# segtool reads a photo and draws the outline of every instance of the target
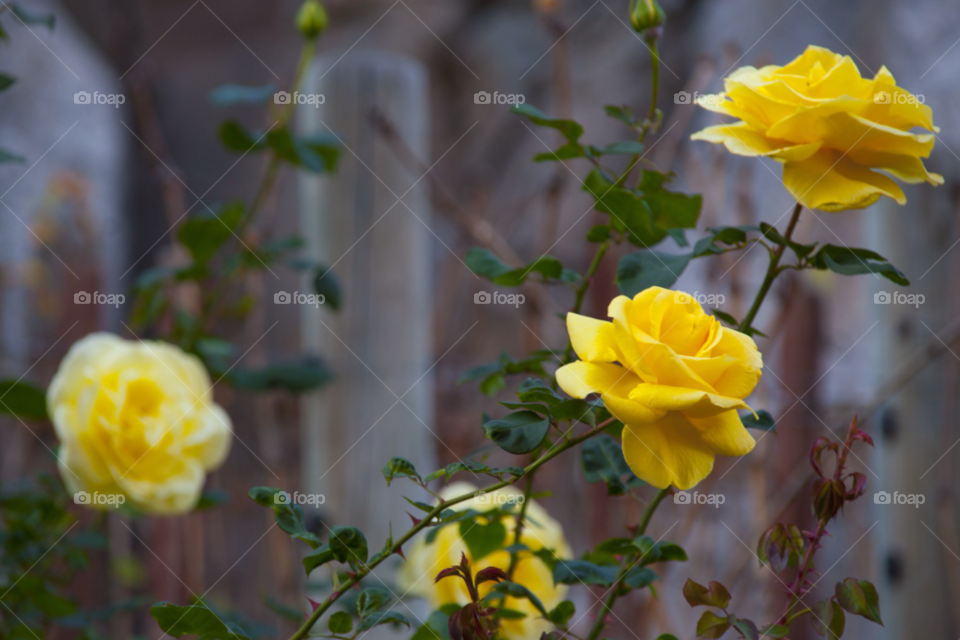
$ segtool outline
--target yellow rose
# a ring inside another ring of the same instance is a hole
[[[401,585],[407,592],[425,598],[435,610],[448,603],[466,604],[471,601],[465,585],[461,579],[449,578],[434,584],[435,577],[441,570],[459,564],[462,552],[470,559],[472,573],[488,567],[497,567],[505,571],[510,567],[510,552],[500,549],[474,562],[456,524],[441,527],[432,543],[428,543],[424,534],[414,540],[410,549],[405,552],[407,560],[402,569],[399,578]],[[531,501],[527,506],[520,542],[531,550],[519,552],[512,580],[523,585],[536,595],[548,611],[563,601],[567,588],[565,584],[554,585],[551,568],[531,552],[545,548],[550,549],[562,559],[571,558],[571,552],[560,525],[540,505]],[[503,607],[525,613],[526,618],[500,621],[501,636],[508,640],[526,640],[539,637],[553,628],[526,599],[506,598]],[[490,511],[495,507],[510,503],[513,509],[521,508],[516,498],[523,495],[509,487],[493,493],[483,494],[450,508],[457,510],[472,509],[479,512]],[[459,482],[446,488],[440,495],[445,499],[478,490],[472,484]],[[515,517],[511,515],[502,518],[507,533],[503,547],[510,546],[514,541]],[[480,597],[488,594],[494,583],[487,582],[479,586]]]
[[[683,490],[693,487],[712,472],[715,455],[740,456],[750,452],[756,443],[739,420],[737,409],[751,409],[743,400],[753,391],[761,376],[762,358],[752,338],[720,324],[713,316],[706,314],[691,295],[654,286],[633,297],[619,296],[612,301],[607,312],[614,322],[606,322],[571,313],[567,314],[567,325],[572,345],[581,360],[561,367],[556,374],[558,384],[567,394],[580,399],[599,392],[608,410],[625,425],[622,434],[624,457],[636,476],[661,489],[672,484]]]
[[[228,452],[232,433],[230,420],[224,410],[213,402],[210,380],[199,359],[163,342],[126,341],[108,333],[93,333],[74,344],[62,362],[47,391],[48,410],[61,443],[59,456],[61,473],[70,491],[122,495],[132,504],[148,512],[167,515],[182,513],[192,509],[200,496],[206,473],[222,464]]]
[[[692,139],[724,144],[735,155],[771,157],[783,164],[783,183],[795,199],[807,207],[831,211],[867,207],[885,195],[903,205],[907,200],[894,180],[872,169],[881,170],[908,183],[943,184],[943,177],[928,172],[920,158],[928,158],[934,146],[935,135],[909,133],[916,126],[936,133],[931,109],[918,97],[897,86],[891,73],[883,66],[872,80],[864,79],[852,59],[812,45],[803,54],[785,66],[741,67],[725,79],[725,94],[700,96],[697,103],[706,109],[740,118],[739,122],[709,127],[692,135]]]

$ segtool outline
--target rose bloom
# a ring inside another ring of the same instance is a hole
[[[400,585],[411,594],[425,598],[435,610],[446,604],[455,603],[462,606],[471,601],[463,579],[450,577],[435,583],[435,576],[444,569],[459,564],[463,552],[470,561],[473,574],[487,567],[497,567],[507,572],[510,562],[510,553],[502,548],[474,562],[467,545],[462,541],[458,523],[441,527],[432,542],[427,542],[426,535],[419,536],[405,553],[407,558],[399,577]],[[537,596],[548,611],[563,601],[567,588],[565,584],[554,585],[551,568],[532,552],[544,548],[551,549],[558,558],[567,559],[571,557],[571,551],[559,523],[535,502],[531,501],[527,506],[520,542],[528,547],[530,551],[520,551],[512,580],[526,587]],[[529,640],[553,629],[528,600],[506,597],[503,607],[527,614],[525,618],[512,620],[500,619],[500,636],[508,640]],[[524,495],[509,487],[451,506],[455,510],[473,509],[478,512],[484,512],[508,504],[507,499]],[[440,495],[446,499],[478,490],[473,485],[459,481],[443,490]],[[503,547],[514,543],[515,515],[501,518],[507,533]],[[494,583],[486,582],[479,585],[479,593],[482,598],[488,594]],[[520,510],[521,503],[508,505],[515,510]]]
[[[150,513],[169,515],[190,511],[199,499],[206,472],[217,468],[227,456],[232,433],[231,422],[224,410],[213,402],[210,380],[200,360],[167,343],[127,341],[108,333],[93,333],[74,344],[62,362],[47,391],[47,407],[60,442],[59,463],[61,474],[69,490],[125,495],[131,504]]]
[[[750,452],[756,443],[741,422],[736,409],[751,409],[744,401],[758,383],[763,365],[761,355],[751,337],[722,325],[713,316],[706,314],[691,295],[652,286],[631,299],[620,295],[610,303],[608,314],[614,321],[607,322],[571,313],[567,314],[567,326],[573,348],[581,360],[561,367],[556,374],[558,384],[566,393],[578,399],[599,392],[608,411],[625,425],[622,434],[623,450],[626,461],[637,477],[661,489],[673,484],[683,491],[696,485],[712,471],[715,455],[740,456]]]
[[[921,159],[929,157],[935,142],[934,134],[909,132],[915,127],[940,132],[933,124],[932,110],[918,97],[897,86],[892,74],[883,66],[872,80],[863,78],[852,59],[812,45],[803,54],[785,66],[742,67],[724,79],[725,94],[700,96],[697,103],[706,109],[739,118],[736,123],[712,126],[692,135],[692,139],[724,144],[731,153],[746,156],[768,156],[783,164],[783,183],[796,200],[806,207],[832,211],[867,207],[886,195],[902,205],[907,201],[900,187],[880,170],[908,183],[943,184],[943,177],[927,171]]]

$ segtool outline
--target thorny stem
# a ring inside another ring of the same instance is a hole
[[[779,264],[786,247],[784,243],[771,252],[767,271],[763,282],[750,309],[738,327],[739,332],[746,332],[752,328],[752,323],[772,285],[774,281],[781,271]],[[790,241],[803,208],[802,204],[798,202],[795,206],[786,231],[783,236],[785,240]]]
[[[797,576],[788,588],[790,596],[785,609],[777,623],[784,625],[803,614],[808,609],[789,615],[791,610],[802,600],[802,593],[808,574],[814,570],[814,555],[821,546],[820,542],[826,531],[828,519],[820,518],[817,524],[817,528],[812,537],[801,564]],[[834,474],[834,479],[840,479],[843,475],[849,453],[852,451],[852,447],[857,431],[855,418],[844,441],[842,450],[839,454]]]
[[[597,640],[605,626],[607,616],[612,609],[620,594],[621,584],[625,576],[636,563],[636,556],[630,556],[623,561],[615,581],[602,605],[602,609],[587,636],[587,640]],[[670,486],[660,490],[646,508],[637,531],[638,536],[643,535],[655,511],[664,498],[672,492]]]
[[[375,560],[363,566],[345,582],[340,585],[340,590],[332,593],[313,611],[301,627],[291,636],[288,640],[303,640],[317,621],[333,604],[341,595],[365,577],[377,566],[394,553],[418,533],[432,524],[434,519],[446,508],[472,498],[479,492],[475,490],[447,500],[438,504],[415,525],[389,547],[385,553]],[[612,418],[599,424],[593,429],[571,439],[562,441],[524,469],[524,476],[533,473],[541,466],[561,453],[603,432],[603,429],[616,419]],[[502,481],[478,490],[489,493],[510,485],[513,481]]]

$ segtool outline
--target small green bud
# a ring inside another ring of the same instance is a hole
[[[666,21],[666,15],[656,0],[631,0],[630,13],[631,21],[634,29],[638,32],[643,32],[649,29],[662,26]]]
[[[297,27],[303,36],[310,40],[314,39],[326,29],[328,24],[328,18],[325,10],[322,4],[317,0],[305,0],[297,15],[296,21]]]

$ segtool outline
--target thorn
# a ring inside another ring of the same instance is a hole
[[[419,525],[419,524],[422,520],[415,517],[411,514],[408,511],[407,514],[411,519],[413,521],[413,525],[415,526]]]
[[[393,552],[395,553],[405,560],[406,560],[402,547],[397,547],[397,549]]]
[[[308,597],[306,598],[311,605],[312,609],[312,611],[316,611],[316,610],[320,605],[321,604],[315,601],[314,601]]]

